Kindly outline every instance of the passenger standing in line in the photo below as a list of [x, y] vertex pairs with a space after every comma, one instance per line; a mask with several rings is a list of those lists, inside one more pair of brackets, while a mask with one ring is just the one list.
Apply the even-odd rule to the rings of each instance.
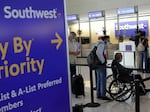
[[69, 50], [69, 59], [70, 67], [70, 71], [71, 77], [70, 75], [71, 79], [71, 84], [72, 82], [72, 76], [76, 74], [76, 58], [80, 53], [80, 45], [77, 41], [76, 38], [76, 33], [74, 32], [70, 32], [69, 37], [68, 35], [69, 42], [68, 40]]
[[102, 36], [100, 40], [98, 41], [99, 45], [98, 45], [96, 53], [98, 57], [98, 58], [101, 62], [100, 66], [99, 64], [98, 67], [96, 69], [97, 76], [96, 89], [97, 98], [104, 100], [109, 100], [111, 99], [107, 97], [106, 94], [106, 74], [107, 76], [106, 71], [106, 65], [107, 61], [106, 54], [106, 48], [109, 44], [109, 40], [110, 40], [109, 36]]
[[[98, 36], [98, 41], [95, 46], [98, 46], [99, 42], [99, 41], [102, 37], [103, 36]], [[96, 85], [97, 83], [97, 74], [95, 69], [95, 79]], [[92, 89], [96, 90], [96, 87], [97, 85], [96, 86]]]
[[135, 54], [136, 52], [136, 60], [135, 61], [137, 62], [137, 66], [139, 69], [139, 54], [137, 48], [139, 42], [138, 42], [141, 34], [142, 32], [140, 29], [136, 34], [135, 38], [131, 38], [130, 40], [135, 41], [136, 50]]
[[148, 69], [148, 62], [147, 64], [148, 58], [148, 51], [147, 53], [148, 47], [148, 39], [146, 37], [146, 32], [144, 31], [139, 30], [136, 35], [135, 38], [130, 38], [130, 40], [135, 41], [136, 51], [137, 52], [136, 55], [137, 53], [136, 57], [137, 55], [136, 61], [137, 59], [136, 63], [137, 61], [138, 68], [142, 69], [146, 69], [142, 71], [145, 72], [149, 72]]
[[147, 68], [148, 62], [147, 64], [148, 58], [148, 51], [147, 53], [148, 47], [148, 39], [146, 37], [146, 33], [147, 32], [143, 31], [140, 36], [138, 43], [137, 48], [139, 55], [139, 68], [142, 69], [146, 69], [142, 71], [147, 73], [148, 71], [148, 66]]

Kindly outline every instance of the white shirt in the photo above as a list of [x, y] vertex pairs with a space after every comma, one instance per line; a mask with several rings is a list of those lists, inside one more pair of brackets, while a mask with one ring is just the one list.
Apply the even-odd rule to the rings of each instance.
[[[70, 41], [69, 39], [69, 52], [72, 51], [70, 52], [75, 52], [79, 50], [80, 50], [80, 46], [78, 42], [74, 41]], [[69, 55], [69, 58], [70, 64], [75, 64], [76, 62], [76, 56], [74, 55]]]

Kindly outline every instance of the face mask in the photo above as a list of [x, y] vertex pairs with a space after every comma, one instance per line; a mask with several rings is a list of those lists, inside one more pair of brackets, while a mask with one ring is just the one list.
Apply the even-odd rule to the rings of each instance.
[[105, 42], [105, 46], [109, 46], [110, 44], [110, 42]]
[[122, 59], [121, 60], [120, 58], [119, 63], [121, 63]]
[[73, 40], [72, 38], [72, 42], [76, 42], [76, 41], [75, 37]]

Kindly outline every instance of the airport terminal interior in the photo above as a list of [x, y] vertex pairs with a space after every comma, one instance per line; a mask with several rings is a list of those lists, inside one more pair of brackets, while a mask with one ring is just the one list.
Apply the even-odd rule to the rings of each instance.
[[[0, 5], [0, 112], [150, 112], [150, 32], [150, 0], [1, 0]], [[103, 59], [98, 67], [100, 68], [99, 72], [106, 70], [106, 84], [104, 79], [98, 82], [104, 82], [104, 88], [104, 94], [97, 92], [98, 88], [102, 92], [103, 87], [99, 87], [101, 83], [98, 83], [96, 88], [96, 76], [102, 77], [96, 74], [95, 70], [91, 70], [89, 65], [87, 63], [87, 57], [96, 44], [97, 46], [99, 41], [103, 42], [102, 49], [99, 47], [97, 52]], [[119, 59], [116, 61], [118, 65], [122, 65], [127, 68], [134, 71], [128, 75], [132, 78], [131, 82], [124, 82], [123, 79], [119, 81], [119, 76], [121, 73], [115, 77], [114, 78], [111, 65], [116, 53], [122, 55], [122, 61]], [[73, 89], [73, 74], [84, 77], [75, 84], [81, 86], [82, 95], [75, 95], [75, 89]], [[144, 61], [140, 63], [140, 55]], [[74, 73], [70, 73], [72, 67]], [[114, 70], [119, 71], [117, 66]], [[106, 43], [102, 39], [106, 38]], [[79, 88], [76, 89], [78, 92]], [[137, 44], [137, 39], [139, 43]], [[76, 109], [76, 111], [71, 111]]]
[[[135, 98], [134, 96], [129, 98], [128, 100], [122, 102], [114, 101], [115, 100], [110, 101], [98, 99], [96, 96], [96, 92], [97, 91], [93, 90], [93, 96], [91, 96], [91, 89], [90, 80], [89, 67], [85, 66], [78, 66], [77, 69], [77, 73], [83, 74], [82, 75], [84, 79], [85, 89], [85, 96], [81, 95], [80, 95], [77, 99], [73, 93], [72, 96], [72, 106], [75, 106], [76, 104], [81, 105], [85, 105], [89, 103], [97, 103], [101, 105], [96, 107], [91, 106], [89, 107], [85, 107], [83, 108], [83, 112], [117, 112], [137, 112], [136, 107]], [[139, 112], [150, 112], [149, 108], [150, 102], [150, 92], [147, 92], [146, 95], [140, 96], [140, 103]], [[136, 74], [142, 74], [140, 75], [144, 78], [150, 77], [150, 73], [146, 73], [138, 72], [135, 70], [132, 72]], [[145, 80], [146, 87], [149, 88], [150, 88], [150, 80], [146, 81]], [[95, 87], [95, 73], [93, 70], [93, 87]], [[108, 68], [107, 71], [107, 75], [113, 74], [110, 68]], [[86, 63], [86, 60], [84, 59], [82, 59], [83, 63]], [[82, 61], [79, 58], [80, 62]], [[106, 95], [109, 96], [109, 94]]]
[[[81, 45], [81, 53], [79, 57], [87, 57], [90, 51], [98, 40], [98, 36], [105, 35], [105, 34], [110, 36], [110, 40], [111, 44], [107, 49], [107, 56], [108, 60], [107, 65], [109, 66], [113, 60], [115, 52], [121, 52], [123, 55], [123, 59], [122, 64], [129, 68], [138, 68], [138, 64], [136, 58], [137, 54], [136, 53], [136, 48], [134, 42], [129, 39], [134, 37], [137, 29], [142, 30], [146, 32], [146, 37], [150, 40], [149, 33], [150, 29], [149, 25], [150, 17], [150, 4], [148, 0], [138, 1], [139, 0], [129, 1], [118, 0], [107, 1], [109, 0], [95, 1], [88, 0], [84, 1], [78, 0], [77, 1], [67, 0], [66, 3], [67, 16], [68, 28], [68, 32], [73, 31], [77, 33], [78, 40]], [[86, 58], [78, 58], [76, 62], [82, 65], [77, 66], [77, 73], [82, 75], [84, 80], [85, 90], [85, 96], [80, 95], [77, 99], [73, 93], [72, 96], [72, 106], [75, 106], [76, 104], [83, 105], [90, 103], [97, 103], [101, 105], [94, 107], [86, 107], [82, 110], [85, 112], [142, 112], [150, 112], [149, 106], [150, 104], [150, 92], [147, 92], [146, 95], [140, 96], [140, 102], [139, 109], [141, 110], [136, 111], [136, 103], [135, 98], [131, 97], [127, 100], [122, 102], [114, 101], [115, 100], [109, 101], [101, 100], [96, 97], [96, 92], [94, 89], [91, 91], [91, 80], [89, 68], [88, 66], [81, 66], [87, 63]], [[150, 77], [150, 73], [144, 73], [134, 69], [132, 73], [139, 74], [144, 78]], [[92, 71], [93, 83], [94, 88], [95, 86], [95, 73], [96, 72]], [[150, 79], [145, 82], [147, 88], [150, 89]], [[107, 69], [107, 76], [113, 73], [109, 67]], [[118, 36], [121, 36], [123, 40], [119, 40]], [[91, 97], [91, 92], [93, 92], [93, 94]], [[149, 40], [149, 46], [150, 44]]]

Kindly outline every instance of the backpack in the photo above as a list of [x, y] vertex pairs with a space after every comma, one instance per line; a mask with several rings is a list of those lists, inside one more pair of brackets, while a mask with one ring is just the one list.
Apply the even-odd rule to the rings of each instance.
[[97, 54], [96, 53], [97, 48], [100, 43], [92, 49], [87, 57], [87, 63], [89, 67], [93, 70], [97, 68], [97, 66], [101, 64], [101, 62], [98, 58]]

